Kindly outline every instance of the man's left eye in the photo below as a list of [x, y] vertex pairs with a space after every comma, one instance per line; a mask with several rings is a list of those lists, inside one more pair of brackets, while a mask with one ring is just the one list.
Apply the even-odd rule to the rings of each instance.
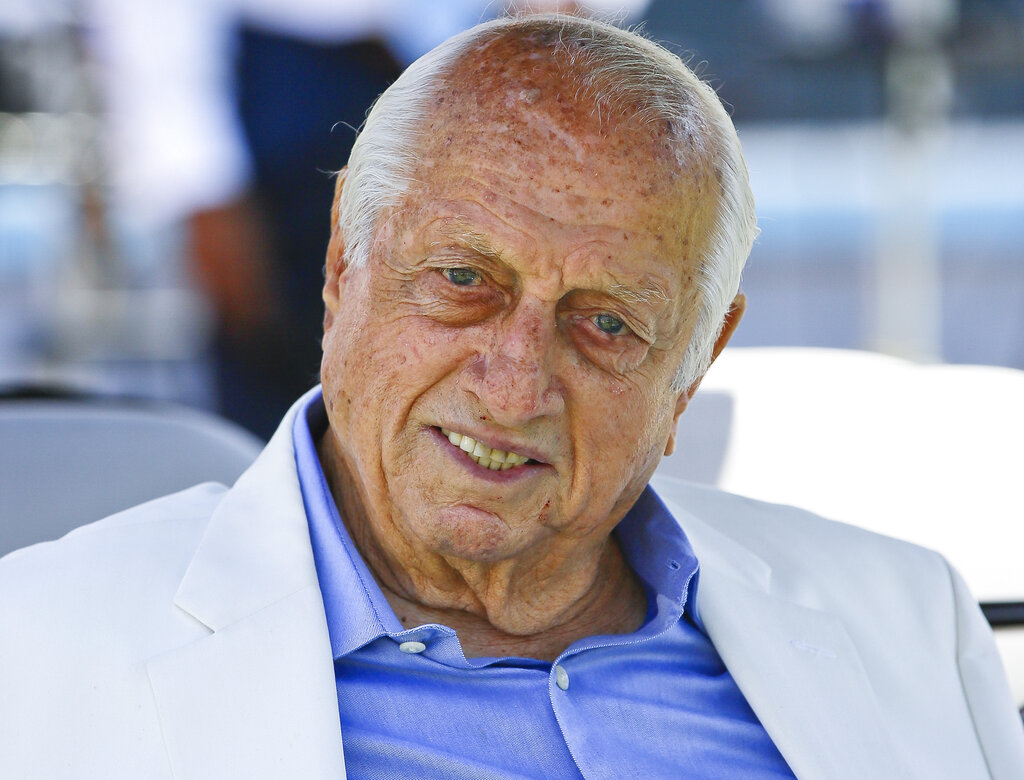
[[620, 319], [610, 314], [603, 313], [594, 316], [592, 320], [599, 330], [610, 335], [619, 335], [626, 331], [627, 327], [625, 323]]
[[471, 286], [477, 284], [481, 281], [481, 277], [480, 273], [470, 268], [457, 267], [455, 268], [447, 268], [442, 270], [442, 274], [453, 284], [461, 286]]

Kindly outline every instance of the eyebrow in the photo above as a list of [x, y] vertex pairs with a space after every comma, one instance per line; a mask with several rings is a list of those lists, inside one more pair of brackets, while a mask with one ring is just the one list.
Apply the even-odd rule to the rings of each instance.
[[670, 297], [662, 285], [653, 281], [648, 281], [637, 287], [616, 283], [606, 290], [611, 296], [628, 303], [646, 303], [654, 299], [661, 301], [668, 301]]
[[470, 249], [485, 257], [498, 261], [505, 262], [502, 254], [496, 249], [491, 244], [483, 235], [473, 230], [460, 221], [456, 220], [449, 225], [442, 226], [440, 232], [447, 237], [460, 242]]

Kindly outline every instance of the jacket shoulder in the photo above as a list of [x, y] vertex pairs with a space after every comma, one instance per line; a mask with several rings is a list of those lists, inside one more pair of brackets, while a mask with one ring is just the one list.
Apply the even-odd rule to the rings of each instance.
[[91, 555], [100, 556], [121, 544], [131, 543], [145, 537], [165, 536], [180, 537], [185, 526], [208, 518], [226, 491], [226, 487], [217, 483], [203, 483], [187, 489], [140, 504], [97, 521], [75, 528], [57, 540], [42, 542], [10, 552], [0, 559], [0, 582], [8, 585], [8, 579], [60, 560], [67, 556], [78, 557]]
[[205, 484], [136, 507], [75, 530], [60, 539], [15, 551], [0, 560], [0, 735], [0, 774], [7, 776], [85, 776], [162, 777], [165, 752], [160, 725], [147, 676], [147, 660], [208, 634], [208, 629], [174, 605], [174, 595], [214, 511], [226, 490], [222, 485]]
[[[876, 630], [884, 615], [903, 622], [911, 613], [919, 616], [913, 623], [926, 622], [945, 639], [953, 639], [949, 617], [955, 613], [954, 571], [942, 555], [922, 546], [828, 519], [795, 507], [765, 502], [711, 488], [668, 479], [652, 483], [690, 539], [700, 561], [715, 560], [724, 547], [734, 553], [738, 548], [769, 568], [772, 592], [811, 608], [843, 612], [849, 617], [857, 614]], [[884, 609], [866, 608], [866, 604], [886, 605]]]
[[[174, 593], [214, 511], [227, 489], [220, 484], [206, 483], [132, 508], [74, 530], [58, 540], [38, 544], [12, 552], [0, 560], [0, 626], [5, 626], [3, 646], [11, 647], [10, 636], [20, 637], [19, 644], [29, 644], [34, 639], [44, 642], [57, 636], [97, 636], [97, 625], [127, 625], [160, 602], [170, 608]], [[18, 627], [9, 635], [5, 627]]]
[[826, 518], [794, 506], [768, 502], [670, 478], [658, 477], [650, 483], [676, 515], [677, 520], [687, 531], [687, 517], [694, 517], [741, 544], [770, 562], [779, 557], [799, 556], [800, 560], [811, 564], [823, 553], [841, 549], [844, 557], [856, 560], [864, 556], [863, 562], [877, 561], [879, 555], [885, 560], [912, 559], [928, 566], [938, 566], [945, 571], [947, 564], [938, 553], [913, 543]]

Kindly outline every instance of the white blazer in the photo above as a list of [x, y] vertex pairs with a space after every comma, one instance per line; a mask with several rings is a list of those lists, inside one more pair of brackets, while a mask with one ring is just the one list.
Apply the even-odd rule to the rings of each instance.
[[[263, 453], [231, 490], [208, 483], [76, 530], [60, 540], [17, 551], [0, 561], [0, 777], [205, 778], [344, 778], [343, 733], [339, 721], [332, 656], [296, 472], [291, 437], [294, 406]], [[987, 625], [957, 574], [937, 554], [804, 513], [670, 481], [659, 481], [656, 488], [687, 532], [701, 563], [697, 608], [715, 645], [756, 713], [798, 777], [825, 780], [1024, 778], [1024, 736]]]

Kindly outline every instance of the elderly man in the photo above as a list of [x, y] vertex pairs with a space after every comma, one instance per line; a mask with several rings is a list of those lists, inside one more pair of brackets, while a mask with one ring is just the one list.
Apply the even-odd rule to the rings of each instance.
[[322, 385], [295, 404], [262, 456], [231, 490], [209, 484], [140, 507], [6, 559], [0, 569], [0, 768], [4, 776], [251, 777], [424, 777], [1024, 778], [1024, 739], [985, 623], [958, 576], [936, 554], [780, 507], [677, 484], [647, 486], [660, 457], [674, 449], [676, 420], [743, 314], [738, 277], [756, 231], [743, 158], [731, 123], [714, 94], [673, 56], [636, 36], [589, 20], [543, 17], [490, 23], [458, 36], [413, 65], [378, 101], [338, 182], [326, 268]]

